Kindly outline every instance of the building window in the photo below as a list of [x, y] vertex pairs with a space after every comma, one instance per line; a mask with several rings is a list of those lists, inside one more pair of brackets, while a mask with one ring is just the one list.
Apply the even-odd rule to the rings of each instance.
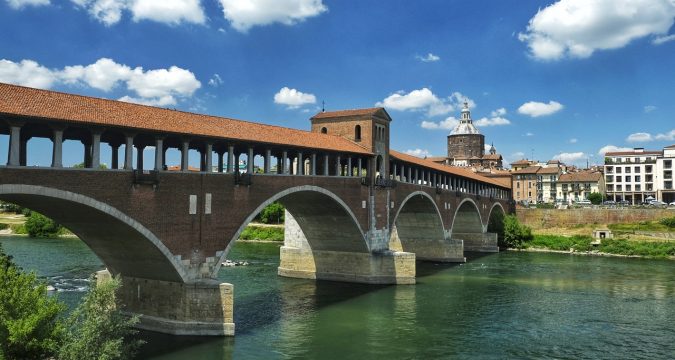
[[620, 176], [616, 176], [616, 182], [621, 182], [622, 181], [622, 177]]
[[616, 173], [622, 173], [622, 168], [620, 167], [616, 167]]
[[520, 188], [520, 182], [517, 182], [516, 185], [517, 188]]
[[641, 186], [640, 184], [636, 184], [635, 187], [635, 191], [639, 191], [637, 192], [641, 191]]
[[634, 172], [636, 173], [640, 173], [641, 171], [640, 167], [639, 166], [635, 166], [634, 168]]
[[649, 191], [653, 191], [653, 184], [646, 184], [646, 190]]
[[672, 160], [664, 160], [664, 168], [666, 169], [670, 169], [672, 166]]
[[631, 182], [631, 176], [625, 176], [625, 182]]
[[327, 129], [326, 127], [322, 127], [321, 132], [323, 134], [327, 134]]
[[673, 189], [673, 185], [672, 181], [665, 181], [664, 184], [664, 189], [667, 190], [671, 190]]
[[631, 167], [626, 167], [625, 169], [625, 173], [631, 173]]
[[355, 141], [361, 141], [361, 127], [360, 125], [356, 125], [355, 128]]
[[616, 185], [616, 191], [620, 191], [618, 192], [622, 191], [622, 185]]
[[645, 172], [647, 173], [651, 173], [652, 171], [652, 167], [653, 166], [649, 165], [645, 167]]
[[646, 180], [644, 181], [648, 182], [652, 182], [653, 180], [653, 175], [646, 175]]
[[613, 182], [613, 179], [614, 177], [610, 175], [609, 175], [607, 176], [606, 177], [606, 182]]
[[528, 182], [528, 188], [532, 188], [532, 182]]
[[607, 185], [607, 191], [612, 192], [614, 190], [614, 186], [612, 185]]
[[531, 197], [532, 195], [531, 194], [533, 193], [529, 192], [528, 193], [528, 197], [532, 198]]
[[631, 191], [631, 185], [626, 185], [626, 191]]
[[663, 174], [664, 179], [672, 179], [672, 170], [665, 170]]
[[634, 179], [636, 183], [637, 182], [641, 182], [641, 176], [639, 175], [635, 175]]

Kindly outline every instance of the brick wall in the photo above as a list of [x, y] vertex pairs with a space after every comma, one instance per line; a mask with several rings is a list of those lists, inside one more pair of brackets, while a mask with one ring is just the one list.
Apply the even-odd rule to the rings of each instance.
[[517, 208], [516, 214], [520, 222], [533, 228], [556, 227], [563, 227], [584, 224], [595, 224], [633, 223], [635, 222], [659, 220], [663, 218], [675, 216], [675, 211], [668, 209], [570, 209], [566, 210], [550, 209], [525, 209]]

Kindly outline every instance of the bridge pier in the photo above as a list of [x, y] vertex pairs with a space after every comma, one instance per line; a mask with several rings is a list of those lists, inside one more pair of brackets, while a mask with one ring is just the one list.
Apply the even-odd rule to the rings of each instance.
[[472, 252], [499, 252], [497, 233], [456, 233], [452, 235], [453, 239], [458, 240], [460, 239], [464, 241], [464, 250]]
[[[462, 240], [446, 239], [432, 240], [428, 238], [409, 238], [405, 240], [405, 250], [415, 254], [417, 260], [437, 262], [460, 263], [466, 262], [464, 255], [464, 244]], [[404, 251], [404, 247], [398, 235], [395, 226], [390, 241], [389, 246], [392, 251]]]
[[[136, 326], [141, 329], [176, 335], [207, 336], [233, 336], [235, 328], [233, 318], [233, 285], [212, 280], [202, 280], [191, 283], [183, 283], [128, 277], [122, 276], [122, 285], [119, 295], [120, 302], [125, 305], [124, 312], [130, 314], [139, 315], [140, 322]], [[110, 273], [106, 270], [97, 272], [97, 281], [102, 282], [110, 278]]]

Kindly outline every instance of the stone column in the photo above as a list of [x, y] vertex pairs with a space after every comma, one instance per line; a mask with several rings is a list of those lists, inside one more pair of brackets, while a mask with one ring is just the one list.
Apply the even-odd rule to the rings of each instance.
[[406, 179], [408, 183], [412, 183], [412, 169], [409, 165], [408, 167], [407, 170], [407, 177]]
[[249, 174], [253, 174], [254, 168], [254, 151], [252, 146], [249, 146], [248, 150], [247, 159], [247, 173]]
[[20, 166], [20, 157], [21, 147], [20, 143], [21, 131], [21, 125], [10, 124], [10, 137], [8, 157], [8, 166]]
[[189, 170], [189, 141], [187, 140], [183, 140], [181, 150], [181, 171], [186, 172]]
[[121, 144], [117, 143], [112, 143], [110, 144], [111, 148], [111, 169], [119, 169], [119, 148]]
[[159, 171], [163, 170], [163, 166], [164, 162], [163, 157], [164, 153], [163, 148], [163, 138], [158, 136], [155, 140], [155, 160], [154, 169], [155, 171]]
[[327, 154], [325, 155], [324, 156], [324, 176], [328, 176], [329, 174], [329, 155]]
[[233, 173], [234, 153], [234, 147], [233, 145], [229, 145], [228, 148], [228, 158], [227, 169], [227, 173]]
[[281, 170], [282, 168], [282, 174], [286, 174], [288, 173], [287, 158], [288, 160], [287, 151], [285, 150], [283, 151], [282, 152], [282, 165]]
[[311, 175], [315, 176], [317, 175], [316, 166], [316, 157], [317, 157], [316, 153], [313, 153], [311, 159]]
[[132, 135], [128, 135], [127, 133], [126, 137], [125, 148], [125, 160], [124, 169], [127, 170], [132, 170], [133, 168], [132, 157], [133, 159], [133, 144], [134, 136]]
[[415, 182], [416, 184], [420, 184], [419, 177], [419, 168], [416, 168], [415, 171]]
[[62, 168], [62, 151], [63, 135], [64, 129], [53, 129], [53, 147], [52, 162], [51, 166], [55, 168]]
[[208, 174], [212, 172], [212, 162], [213, 144], [209, 142], [207, 142], [205, 146], [205, 170]]
[[298, 151], [297, 156], [297, 175], [305, 175], [304, 162], [303, 153], [300, 151]]
[[92, 151], [91, 164], [91, 168], [96, 169], [100, 168], [100, 144], [101, 132], [97, 130], [96, 130], [92, 132]]
[[264, 172], [265, 174], [269, 174], [271, 170], [271, 150], [269, 149], [267, 149], [265, 153], [264, 166]]

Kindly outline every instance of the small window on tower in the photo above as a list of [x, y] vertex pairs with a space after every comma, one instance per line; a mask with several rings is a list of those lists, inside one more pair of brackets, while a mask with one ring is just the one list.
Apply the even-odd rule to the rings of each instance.
[[322, 127], [321, 132], [323, 134], [327, 134], [327, 129], [326, 127]]
[[361, 139], [361, 127], [360, 125], [356, 125], [355, 128], [355, 139], [356, 141], [360, 141]]

